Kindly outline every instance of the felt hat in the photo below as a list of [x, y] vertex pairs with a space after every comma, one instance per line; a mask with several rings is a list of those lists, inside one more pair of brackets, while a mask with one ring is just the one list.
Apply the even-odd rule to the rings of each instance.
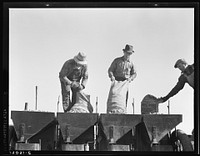
[[134, 46], [126, 44], [125, 49], [122, 50], [125, 52], [133, 54], [132, 53], [134, 52], [133, 47]]

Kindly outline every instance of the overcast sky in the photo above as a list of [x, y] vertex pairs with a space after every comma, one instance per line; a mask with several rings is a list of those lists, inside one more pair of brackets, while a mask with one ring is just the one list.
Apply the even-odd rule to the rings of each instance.
[[[184, 58], [189, 64], [193, 64], [194, 60], [194, 10], [191, 8], [106, 8], [93, 8], [71, 9], [67, 8], [41, 9], [17, 9], [13, 8], [9, 10], [9, 110], [23, 110], [26, 101], [30, 110], [35, 110], [35, 87], [38, 86], [38, 111], [56, 112], [58, 97], [60, 96], [59, 112], [63, 112], [62, 103], [61, 88], [58, 75], [61, 68], [65, 61], [72, 58], [80, 52], [86, 53], [88, 62], [89, 75], [89, 79], [84, 92], [91, 95], [91, 103], [95, 109], [96, 97], [98, 97], [99, 113], [106, 113], [106, 103], [111, 83], [107, 73], [108, 68], [114, 59], [123, 55], [123, 50], [126, 44], [132, 44], [135, 52], [131, 57], [137, 71], [137, 77], [130, 85], [129, 92], [128, 113], [133, 114], [132, 99], [135, 98], [135, 114], [141, 114], [141, 102], [145, 95], [150, 94], [159, 97], [167, 95], [177, 82], [181, 72], [173, 67], [177, 59]], [[193, 115], [194, 95], [193, 90], [187, 83], [183, 90], [170, 99], [170, 114], [183, 114], [183, 122], [176, 127], [191, 135], [194, 125]], [[159, 114], [167, 114], [167, 102], [159, 105]]]

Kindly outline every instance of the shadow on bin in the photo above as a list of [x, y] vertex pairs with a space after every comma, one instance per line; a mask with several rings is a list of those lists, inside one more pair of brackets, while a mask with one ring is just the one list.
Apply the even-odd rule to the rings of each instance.
[[135, 142], [135, 127], [139, 122], [140, 124], [142, 116], [140, 115], [120, 114], [102, 114], [100, 115], [99, 124], [99, 138], [101, 138], [99, 141], [99, 150], [103, 151], [118, 150], [133, 150], [128, 146], [134, 146]]
[[17, 135], [17, 139], [20, 144], [19, 144], [15, 147], [19, 147], [22, 151], [24, 146], [28, 151], [29, 143], [31, 148], [38, 145], [32, 145], [35, 143], [35, 144], [39, 144], [41, 147], [36, 149], [44, 149], [44, 144], [40, 144], [42, 142], [52, 137], [51, 141], [52, 140], [54, 139], [54, 135], [50, 135], [47, 137], [39, 137], [36, 139], [34, 139], [35, 134], [36, 135], [50, 123], [54, 120], [54, 113], [48, 112], [21, 111], [11, 111], [11, 119], [13, 120], [14, 128], [16, 132]]
[[[81, 148], [83, 145], [84, 144], [93, 144], [96, 137], [94, 136], [95, 132], [95, 125], [97, 124], [98, 120], [98, 114], [94, 113], [58, 113], [57, 117], [58, 123], [60, 126], [62, 141], [61, 143], [63, 147], [62, 149], [64, 150], [68, 148], [64, 147], [67, 143], [70, 144], [71, 148], [74, 148], [71, 146], [75, 146], [73, 147], [80, 145]], [[92, 148], [97, 148], [91, 145], [90, 148], [90, 150], [95, 150]]]
[[[142, 120], [142, 122], [137, 125], [136, 128], [136, 143], [135, 150], [138, 151], [148, 151], [161, 150], [161, 149], [162, 146], [158, 146], [156, 145], [160, 145], [160, 143], [159, 142], [174, 128], [182, 121], [182, 115], [143, 115]], [[156, 149], [156, 146], [158, 147], [158, 149]], [[169, 143], [168, 146], [171, 146]], [[166, 150], [164, 149], [162, 149], [162, 150]]]

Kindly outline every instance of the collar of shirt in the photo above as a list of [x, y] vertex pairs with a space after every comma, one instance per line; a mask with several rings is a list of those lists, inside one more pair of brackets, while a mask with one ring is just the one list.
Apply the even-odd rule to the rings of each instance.
[[124, 61], [130, 62], [130, 59], [125, 59], [125, 57], [123, 56], [120, 58]]

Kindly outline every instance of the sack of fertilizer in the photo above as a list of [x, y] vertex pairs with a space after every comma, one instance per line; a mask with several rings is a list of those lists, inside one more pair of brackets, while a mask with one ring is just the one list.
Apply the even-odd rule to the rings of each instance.
[[149, 94], [145, 96], [141, 102], [141, 114], [151, 114], [158, 113], [158, 106], [159, 102], [157, 98], [154, 96]]
[[129, 86], [129, 82], [127, 81], [115, 81], [111, 83], [111, 85], [107, 101], [107, 113], [110, 114], [126, 114], [127, 103], [126, 102], [127, 94]]
[[90, 95], [87, 94], [81, 91], [79, 92], [77, 92], [76, 97], [76, 102], [72, 107], [69, 112], [70, 113], [91, 113], [93, 112], [93, 108], [90, 102]]

